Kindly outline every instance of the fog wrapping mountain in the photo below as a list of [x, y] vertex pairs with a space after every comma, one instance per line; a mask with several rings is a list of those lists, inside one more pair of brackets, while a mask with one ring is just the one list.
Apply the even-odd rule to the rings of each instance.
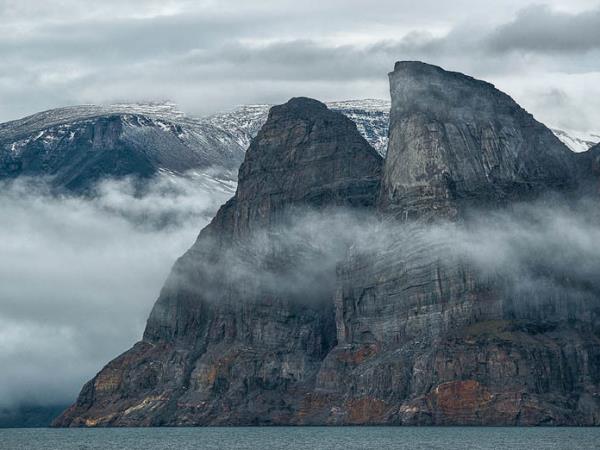
[[[76, 402], [55, 421], [55, 426], [242, 425], [269, 424], [449, 424], [521, 425], [554, 424], [600, 425], [600, 357], [599, 284], [596, 259], [589, 259], [590, 271], [577, 271], [566, 249], [548, 226], [559, 194], [573, 200], [585, 194], [598, 202], [598, 149], [575, 155], [548, 129], [490, 84], [418, 62], [401, 62], [390, 75], [392, 97], [389, 146], [385, 163], [345, 116], [316, 101], [299, 97], [274, 108], [250, 145], [240, 170], [237, 191], [199, 236], [192, 248], [176, 263], [149, 318], [143, 340], [104, 367], [82, 390]], [[503, 232], [519, 239], [508, 252], [498, 240]], [[529, 234], [519, 221], [531, 215], [534, 224]], [[590, 249], [584, 238], [580, 247]]]

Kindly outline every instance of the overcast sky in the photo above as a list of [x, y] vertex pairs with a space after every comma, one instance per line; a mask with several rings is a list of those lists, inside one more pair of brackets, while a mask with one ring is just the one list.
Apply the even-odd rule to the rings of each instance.
[[600, 0], [553, 0], [538, 2], [523, 0], [497, 0], [493, 2], [475, 0], [435, 1], [389, 0], [369, 1], [347, 0], [279, 0], [275, 1], [215, 0], [98, 0], [0, 0], [0, 121], [7, 121], [44, 109], [72, 104], [126, 101], [173, 100], [190, 114], [204, 114], [246, 103], [278, 103], [300, 94], [327, 100], [388, 96], [387, 74], [396, 60], [418, 59], [489, 80], [513, 96], [523, 106], [549, 125], [585, 132], [600, 130]]

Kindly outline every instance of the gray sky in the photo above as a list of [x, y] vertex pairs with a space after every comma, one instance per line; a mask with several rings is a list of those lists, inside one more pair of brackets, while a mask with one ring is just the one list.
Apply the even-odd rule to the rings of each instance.
[[173, 99], [188, 113], [203, 114], [245, 103], [283, 102], [292, 96], [305, 95], [327, 100], [388, 96], [387, 74], [396, 60], [418, 59], [489, 80], [513, 96], [522, 105], [550, 125], [583, 132], [600, 130], [600, 0], [550, 0], [542, 3], [519, 0], [484, 2], [478, 0], [434, 1], [381, 0], [377, 1], [339, 0], [216, 1], [204, 0], [98, 0], [0, 0], [0, 120], [5, 121], [48, 108], [72, 104]]

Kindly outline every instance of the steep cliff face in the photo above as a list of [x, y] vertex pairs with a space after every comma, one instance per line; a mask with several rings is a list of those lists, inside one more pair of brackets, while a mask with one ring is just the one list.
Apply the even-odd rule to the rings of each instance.
[[[348, 119], [311, 99], [296, 99], [272, 109], [268, 120], [250, 146], [240, 170], [237, 194], [225, 204], [189, 251], [176, 264], [150, 316], [143, 340], [108, 365], [84, 387], [76, 403], [54, 423], [59, 426], [266, 424], [450, 424], [522, 425], [553, 424], [600, 425], [600, 281], [595, 273], [562, 271], [542, 252], [528, 251], [519, 266], [542, 282], [515, 286], [510, 276], [494, 268], [485, 272], [472, 258], [456, 250], [456, 229], [467, 233], [472, 214], [483, 216], [513, 208], [512, 201], [528, 202], [555, 190], [575, 197], [578, 177], [593, 179], [596, 168], [596, 149], [585, 156], [573, 155], [550, 132], [506, 96], [487, 83], [420, 63], [398, 63], [391, 78], [392, 112], [389, 146], [385, 165]], [[376, 225], [372, 231], [359, 229], [353, 242], [333, 239], [351, 223], [327, 231], [325, 221], [304, 222], [315, 211], [326, 217], [340, 207], [356, 216], [368, 215]]]
[[293, 242], [281, 237], [281, 231], [297, 218], [296, 212], [321, 211], [329, 207], [372, 208], [377, 197], [383, 160], [360, 135], [351, 121], [314, 100], [298, 98], [272, 109], [266, 123], [251, 144], [239, 173], [239, 185], [235, 196], [223, 206], [211, 224], [202, 231], [196, 243], [176, 264], [149, 318], [143, 341], [104, 368], [83, 390], [76, 404], [57, 421], [57, 425], [150, 425], [286, 423], [298, 412], [303, 392], [312, 391], [320, 363], [335, 342], [335, 324], [332, 298], [335, 281], [335, 261], [323, 264], [323, 252], [301, 238]]
[[[473, 424], [598, 424], [599, 412], [597, 366], [599, 362], [598, 340], [600, 285], [597, 279], [574, 280], [548, 266], [543, 256], [529, 258], [525, 266], [553, 285], [548, 291], [521, 281], [525, 274], [507, 276], [503, 273], [483, 273], [471, 259], [452, 251], [456, 237], [449, 226], [433, 240], [430, 230], [452, 219], [461, 228], [474, 207], [479, 216], [503, 209], [510, 211], [510, 201], [526, 201], [556, 190], [572, 193], [578, 176], [575, 157], [544, 127], [507, 97], [486, 83], [417, 62], [398, 63], [391, 74], [392, 114], [390, 138], [379, 203], [380, 212], [392, 229], [411, 218], [418, 220], [389, 235], [386, 248], [350, 255], [338, 270], [338, 289], [335, 297], [338, 344], [322, 364], [317, 385], [325, 403], [338, 401], [339, 418], [330, 418], [335, 423]], [[356, 418], [356, 403], [366, 409]]]
[[573, 156], [552, 132], [515, 103], [509, 96], [497, 90], [491, 84], [420, 62], [399, 62], [389, 76], [392, 101], [390, 116], [390, 138], [379, 207], [386, 211], [396, 211], [405, 217], [419, 216], [423, 213], [437, 215], [440, 209], [451, 215], [466, 204], [476, 202], [497, 204], [506, 199], [510, 200], [523, 199], [547, 190], [573, 185]]

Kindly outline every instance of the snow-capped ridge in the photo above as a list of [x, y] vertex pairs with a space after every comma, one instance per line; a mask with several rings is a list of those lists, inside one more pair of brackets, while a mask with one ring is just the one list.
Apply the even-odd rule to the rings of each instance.
[[567, 131], [555, 128], [551, 128], [551, 130], [566, 146], [574, 152], [577, 153], [585, 152], [600, 141], [600, 133], [583, 133], [572, 131]]
[[[101, 135], [94, 128], [104, 129], [110, 121], [116, 121], [121, 143], [137, 151], [140, 159], [150, 158], [153, 170], [170, 170], [180, 173], [192, 169], [215, 167], [236, 168], [243, 158], [244, 153], [268, 117], [271, 104], [257, 104], [241, 105], [230, 110], [203, 117], [188, 116], [178, 108], [174, 102], [168, 102], [118, 103], [106, 105], [82, 105], [59, 108], [40, 112], [21, 119], [0, 124], [0, 175], [15, 176], [20, 173], [29, 173], [35, 175], [39, 171], [49, 170], [53, 173], [61, 172], [61, 164], [72, 167], [72, 161], [61, 158], [74, 158], [73, 147], [97, 153], [106, 143], [95, 142]], [[328, 107], [345, 115], [353, 121], [364, 138], [384, 157], [387, 150], [390, 101], [382, 99], [356, 99], [326, 102]], [[573, 152], [584, 152], [600, 140], [600, 133], [583, 134], [552, 128], [553, 133]]]

